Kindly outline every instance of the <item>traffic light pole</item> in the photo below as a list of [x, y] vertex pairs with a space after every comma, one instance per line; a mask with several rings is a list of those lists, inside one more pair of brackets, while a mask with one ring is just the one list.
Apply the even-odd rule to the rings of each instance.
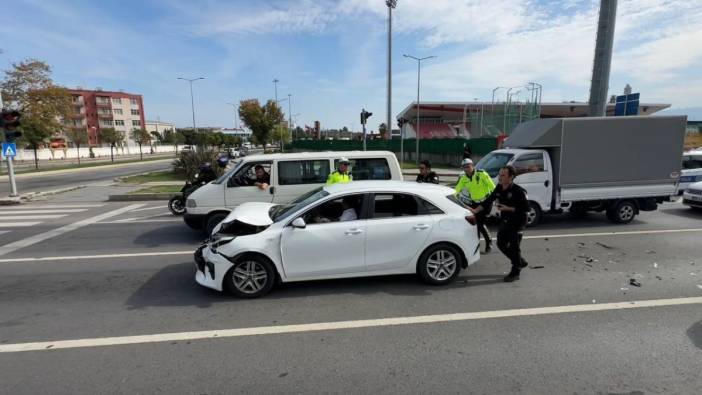
[[366, 127], [365, 123], [362, 124], [363, 136], [363, 151], [366, 151]]
[[11, 192], [10, 197], [14, 197], [18, 196], [18, 193], [15, 178], [13, 163], [13, 157], [9, 156], [5, 158], [7, 159], [8, 175], [11, 186]]

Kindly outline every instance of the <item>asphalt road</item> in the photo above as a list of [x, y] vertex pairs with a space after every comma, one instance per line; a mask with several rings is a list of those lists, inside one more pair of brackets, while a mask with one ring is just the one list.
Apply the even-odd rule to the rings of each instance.
[[[46, 174], [36, 173], [22, 174], [16, 175], [16, 182], [19, 193], [38, 192], [94, 183], [107, 182], [112, 181], [114, 178], [143, 172], [162, 170], [166, 170], [171, 168], [172, 159], [165, 159], [161, 160], [111, 165], [80, 169], [76, 169], [69, 171], [58, 171]], [[8, 196], [11, 190], [7, 174], [0, 177], [0, 196]]]
[[[530, 264], [519, 281], [508, 285], [500, 281], [509, 266], [498, 252], [487, 254], [449, 287], [429, 287], [408, 276], [310, 282], [283, 285], [262, 300], [239, 300], [198, 286], [193, 280], [194, 269], [190, 253], [202, 237], [166, 213], [163, 201], [140, 205], [96, 202], [78, 212], [0, 235], [0, 393], [174, 393], [197, 394], [240, 393], [543, 393], [666, 393], [697, 394], [702, 386], [702, 262], [699, 245], [702, 233], [702, 214], [671, 203], [658, 212], [643, 214], [630, 225], [614, 226], [597, 214], [576, 221], [566, 216], [549, 217], [541, 227], [528, 231], [522, 248]], [[32, 351], [10, 353], [3, 347], [36, 342], [51, 342]], [[636, 307], [642, 301], [665, 301], [661, 307]], [[259, 328], [242, 337], [230, 331], [244, 328]], [[60, 341], [87, 339], [62, 350]], [[340, 323], [336, 329], [322, 330], [317, 323]], [[141, 344], [127, 336], [154, 335]], [[26, 244], [52, 231], [58, 234], [30, 245]], [[306, 325], [300, 332], [290, 333], [290, 325]], [[82, 225], [66, 232], [56, 230], [77, 223]], [[376, 320], [372, 326], [358, 327], [363, 320]], [[412, 317], [435, 317], [426, 324]], [[93, 339], [111, 338], [102, 347]], [[199, 331], [218, 331], [204, 339]], [[458, 313], [475, 313], [469, 316], [437, 316]], [[538, 309], [548, 308], [555, 307], [548, 315]], [[400, 325], [390, 320], [399, 318], [407, 320]], [[641, 287], [628, 284], [633, 277]]]

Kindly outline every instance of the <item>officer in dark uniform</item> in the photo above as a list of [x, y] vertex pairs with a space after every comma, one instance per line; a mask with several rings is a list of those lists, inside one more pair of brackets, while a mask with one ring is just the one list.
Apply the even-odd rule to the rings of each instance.
[[421, 183], [430, 183], [437, 184], [439, 183], [439, 179], [435, 172], [431, 171], [431, 163], [427, 160], [422, 160], [419, 165], [419, 173], [416, 179], [416, 182]]
[[497, 200], [497, 208], [500, 213], [500, 225], [497, 237], [497, 245], [504, 255], [510, 259], [512, 268], [508, 275], [504, 277], [504, 282], [512, 282], [519, 279], [521, 269], [527, 266], [527, 262], [521, 255], [520, 245], [522, 238], [521, 230], [525, 227], [529, 209], [526, 192], [522, 187], [513, 183], [516, 173], [513, 166], [504, 166], [499, 173], [499, 183], [487, 199], [477, 208], [468, 209], [475, 214], [484, 210]]

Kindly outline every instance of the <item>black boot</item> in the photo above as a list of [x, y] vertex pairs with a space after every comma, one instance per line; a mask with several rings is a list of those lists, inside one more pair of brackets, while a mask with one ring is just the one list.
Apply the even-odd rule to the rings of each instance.
[[492, 248], [491, 246], [492, 242], [489, 238], [486, 242], [485, 249], [485, 254], [487, 254], [491, 252]]
[[505, 282], [513, 282], [520, 279], [520, 270], [514, 267], [513, 267], [509, 274], [503, 278], [504, 283]]
[[528, 262], [523, 258], [521, 258], [521, 262], [520, 269], [524, 268], [528, 266]]

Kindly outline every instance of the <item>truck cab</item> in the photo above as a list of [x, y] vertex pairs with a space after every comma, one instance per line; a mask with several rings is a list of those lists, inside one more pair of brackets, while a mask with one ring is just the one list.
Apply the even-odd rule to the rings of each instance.
[[499, 149], [488, 154], [479, 161], [476, 167], [487, 172], [496, 184], [500, 167], [507, 165], [514, 165], [517, 175], [514, 182], [526, 189], [530, 208], [530, 212], [528, 216], [528, 224], [531, 225], [539, 222], [543, 213], [551, 210], [553, 189], [553, 174], [550, 156], [545, 150], [537, 149]]

